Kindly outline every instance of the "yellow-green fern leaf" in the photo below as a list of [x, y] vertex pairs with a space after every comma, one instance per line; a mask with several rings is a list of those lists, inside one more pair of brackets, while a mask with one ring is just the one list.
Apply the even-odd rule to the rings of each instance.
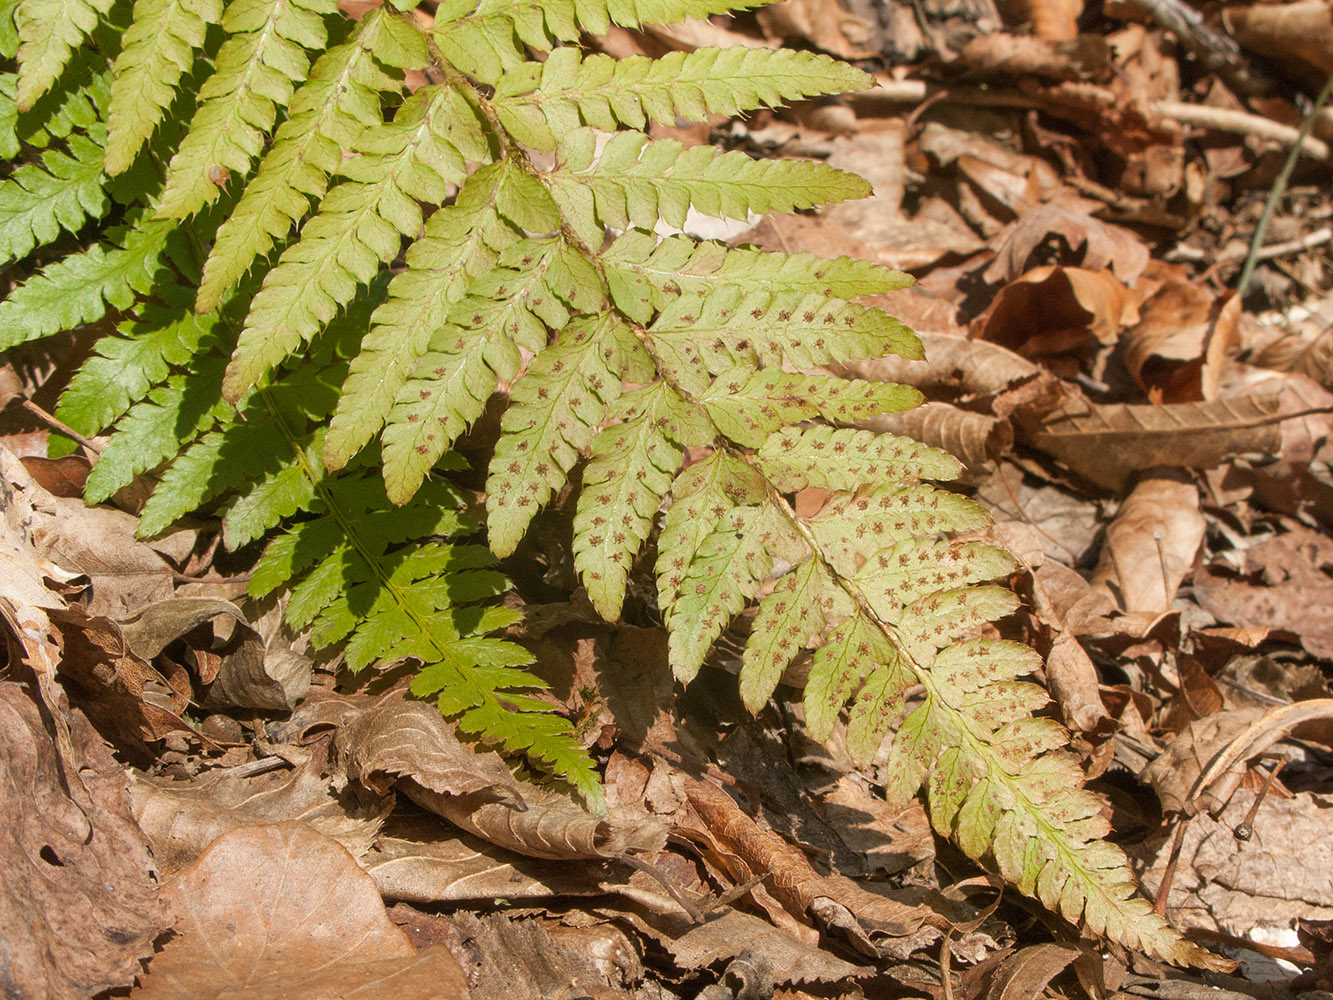
[[324, 197], [331, 174], [343, 164], [343, 149], [352, 149], [363, 129], [381, 120], [381, 94], [402, 88], [401, 69], [421, 66], [425, 60], [424, 43], [415, 28], [379, 9], [363, 18], [349, 42], [328, 50], [312, 67], [308, 80], [293, 96], [287, 120], [281, 125], [239, 203], [219, 229], [198, 293], [197, 308], [202, 312], [211, 310], [254, 261], [285, 236], [310, 207], [310, 200]]
[[232, 0], [222, 17], [222, 25], [227, 37], [217, 55], [214, 71], [199, 91], [199, 103], [186, 136], [169, 164], [166, 187], [158, 207], [159, 215], [183, 218], [193, 214], [220, 196], [229, 173], [239, 182], [249, 171], [279, 113], [288, 107], [296, 86], [305, 80], [310, 66], [306, 50], [321, 51], [328, 41], [324, 18], [337, 12], [336, 0]]
[[70, 61], [72, 54], [84, 44], [100, 19], [110, 11], [115, 0], [23, 0], [18, 6], [15, 19], [19, 40], [18, 54], [19, 74], [16, 97], [19, 110], [31, 109], [37, 100], [50, 89]]
[[466, 146], [472, 156], [487, 149], [475, 124], [469, 133], [470, 107], [452, 86], [444, 84], [421, 89], [404, 103], [394, 121], [366, 129], [358, 138], [352, 155], [338, 169], [348, 180], [329, 191], [295, 243], [284, 252], [253, 301], [224, 382], [224, 392], [232, 401], [319, 331], [381, 268], [399, 254], [403, 236], [415, 237], [423, 221], [419, 203], [443, 202], [449, 186], [467, 177], [466, 164], [456, 142]]
[[221, 19], [223, 0], [135, 0], [133, 22], [124, 34], [122, 49], [115, 62], [115, 75], [111, 95], [105, 166], [107, 174], [113, 176], [127, 169], [172, 102], [181, 79], [194, 63], [196, 50], [202, 46], [207, 28]]

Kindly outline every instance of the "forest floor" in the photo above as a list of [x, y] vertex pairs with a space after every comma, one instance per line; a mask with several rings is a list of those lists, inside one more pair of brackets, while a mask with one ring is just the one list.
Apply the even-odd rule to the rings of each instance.
[[219, 549], [217, 525], [202, 520], [151, 543], [135, 539], [133, 514], [80, 501], [86, 459], [47, 460], [40, 400], [21, 358], [3, 370], [13, 402], [0, 416], [7, 675], [36, 685], [0, 684], [0, 911], [11, 915], [1, 964], [17, 997], [44, 979], [55, 996], [459, 998], [929, 998], [933, 1000], [1274, 997], [1333, 987], [1333, 205], [1333, 110], [1306, 118], [1333, 65], [1333, 9], [1323, 0], [1253, 6], [1161, 0], [1019, 0], [997, 8], [991, 0], [792, 0], [754, 14], [590, 40], [614, 56], [733, 44], [794, 46], [828, 52], [875, 72], [878, 89], [750, 119], [669, 130], [675, 137], [768, 155], [814, 156], [869, 178], [875, 199], [739, 226], [698, 219], [693, 234], [789, 251], [866, 257], [911, 272], [919, 284], [877, 301], [921, 335], [928, 359], [866, 361], [853, 374], [919, 386], [930, 403], [875, 424], [951, 450], [967, 467], [960, 487], [985, 505], [1021, 567], [1011, 581], [1025, 605], [1008, 627], [1043, 653], [1052, 704], [1151, 900], [1193, 938], [1239, 962], [1234, 975], [1172, 969], [1086, 939], [934, 836], [922, 805], [891, 811], [877, 792], [884, 776], [804, 737], [793, 689], [755, 718], [743, 711], [725, 652], [685, 692], [672, 685], [661, 628], [600, 624], [580, 596], [531, 607], [519, 636], [604, 765], [610, 818], [603, 820], [462, 746], [432, 707], [392, 697], [408, 672], [350, 677], [282, 631], [279, 606], [246, 598], [244, 569]]

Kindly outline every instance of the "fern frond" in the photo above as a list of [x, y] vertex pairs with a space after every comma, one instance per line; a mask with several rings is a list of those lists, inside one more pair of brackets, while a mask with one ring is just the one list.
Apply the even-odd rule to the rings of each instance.
[[446, 199], [448, 185], [462, 180], [468, 175], [460, 144], [473, 159], [489, 154], [486, 140], [474, 122], [469, 130], [470, 108], [453, 86], [445, 84], [421, 89], [403, 104], [393, 122], [367, 128], [357, 139], [353, 155], [337, 171], [350, 179], [330, 190], [294, 245], [288, 248], [268, 274], [251, 307], [224, 384], [224, 391], [232, 401], [319, 331], [381, 267], [398, 255], [404, 235], [415, 237], [423, 222], [419, 202], [438, 203]]
[[112, 78], [111, 67], [100, 53], [86, 50], [73, 56], [65, 78], [69, 83], [43, 93], [28, 110], [20, 111], [17, 101], [18, 75], [13, 73], [0, 74], [0, 156], [17, 157], [21, 143], [34, 149], [46, 149], [78, 132], [88, 133], [101, 118], [101, 110], [108, 105]]
[[27, 110], [54, 85], [75, 52], [81, 47], [97, 25], [100, 18], [110, 11], [115, 0], [21, 0], [15, 18], [19, 41], [18, 53], [19, 77], [16, 95], [19, 110]]
[[[474, 330], [448, 325], [436, 332], [429, 349], [418, 361], [412, 375], [397, 393], [382, 437], [383, 471], [389, 499], [400, 504], [412, 497], [431, 468], [463, 431], [480, 416], [500, 379], [511, 380], [518, 372], [522, 360], [516, 347], [496, 324], [487, 324], [481, 312], [482, 322]], [[472, 305], [467, 299], [459, 307]]]
[[610, 406], [619, 398], [623, 380], [638, 354], [640, 371], [649, 359], [630, 328], [613, 313], [577, 319], [562, 331], [560, 343], [540, 354], [514, 388], [502, 422], [502, 434], [491, 461], [487, 489], [489, 541], [497, 555], [503, 556], [513, 553], [533, 517], [565, 481], [579, 457], [587, 451]]
[[92, 136], [76, 134], [68, 138], [69, 153], [54, 149], [42, 154], [41, 165], [23, 164], [16, 168], [10, 178], [0, 183], [0, 262], [5, 264], [23, 257], [35, 247], [53, 241], [61, 231], [76, 232], [88, 219], [100, 219], [111, 206], [102, 186], [102, 149]]
[[749, 289], [848, 299], [866, 295], [880, 294], [910, 286], [914, 281], [909, 275], [857, 258], [822, 259], [810, 254], [790, 255], [744, 248], [729, 249], [722, 244], [675, 236], [660, 240], [650, 233], [630, 231], [618, 238], [601, 256], [603, 269], [614, 304], [635, 322], [648, 323], [656, 312], [666, 309], [682, 295], [703, 294], [724, 286], [739, 285]]
[[576, 47], [555, 48], [544, 63], [525, 63], [500, 77], [492, 104], [501, 123], [516, 139], [545, 153], [556, 149], [556, 138], [585, 125], [610, 132], [622, 125], [642, 131], [650, 121], [673, 126], [679, 118], [705, 123], [710, 115], [734, 116], [742, 112], [828, 94], [867, 89], [874, 84], [871, 76], [829, 57], [811, 53], [739, 46], [727, 49], [704, 48], [689, 52], [671, 52], [658, 59], [637, 56], [618, 60], [598, 53], [583, 58]]
[[686, 377], [698, 380], [706, 373], [716, 375], [737, 367], [781, 367], [784, 361], [797, 368], [813, 368], [838, 359], [880, 357], [889, 353], [915, 358], [923, 357], [920, 341], [908, 328], [883, 312], [819, 294], [778, 294], [762, 289], [755, 290], [748, 284], [724, 285], [704, 295], [682, 295], [666, 303], [649, 328], [655, 351]]
[[460, 70], [488, 84], [496, 84], [505, 72], [519, 68], [524, 58], [524, 45], [540, 52], [550, 52], [557, 41], [577, 42], [582, 30], [594, 35], [607, 33], [611, 24], [634, 28], [646, 23], [662, 24], [762, 6], [774, 0], [605, 0], [449, 0], [438, 5], [435, 18], [435, 40], [445, 58]]
[[837, 429], [825, 426], [785, 427], [765, 439], [757, 454], [759, 466], [776, 488], [784, 492], [794, 492], [811, 486], [843, 491], [854, 490], [862, 484], [910, 478], [946, 480], [955, 478], [962, 470], [960, 461], [948, 453], [903, 437], [847, 428]]
[[128, 167], [171, 103], [181, 79], [194, 62], [196, 50], [202, 47], [207, 27], [221, 20], [223, 0], [135, 0], [133, 22], [124, 34], [122, 48], [115, 62], [115, 76], [111, 96], [105, 168], [108, 175], [118, 175]]
[[[690, 564], [669, 615], [664, 615], [670, 631], [670, 656], [674, 675], [684, 682], [696, 676], [711, 646], [734, 617], [757, 593], [772, 567], [766, 535], [780, 526], [766, 506], [742, 506], [731, 509], [699, 545]], [[690, 624], [685, 627], [671, 627], [677, 617]]]
[[134, 303], [136, 294], [147, 294], [160, 271], [169, 238], [176, 229], [174, 223], [149, 220], [130, 227], [118, 227], [110, 231], [103, 242], [56, 262], [14, 289], [0, 305], [0, 350], [97, 320], [110, 308], [127, 309]]
[[131, 482], [135, 476], [152, 469], [178, 454], [182, 441], [191, 440], [202, 430], [224, 416], [227, 408], [220, 395], [222, 365], [214, 357], [195, 367], [189, 376], [175, 376], [151, 391], [146, 400], [134, 406], [116, 426], [116, 432], [88, 476], [84, 496], [89, 503], [100, 503]]
[[427, 220], [423, 236], [406, 251], [406, 269], [394, 277], [388, 287], [388, 298], [373, 314], [370, 327], [352, 364], [327, 436], [323, 460], [330, 469], [341, 468], [373, 437], [386, 420], [388, 407], [428, 349], [431, 335], [447, 324], [451, 309], [460, 302], [471, 279], [493, 267], [500, 251], [519, 239], [519, 234], [501, 220], [494, 203], [495, 188], [485, 183], [499, 178], [501, 171], [477, 172], [466, 184], [454, 204], [438, 210]]
[[[183, 300], [174, 308], [149, 302], [139, 312], [139, 318], [126, 322], [116, 331], [121, 335], [102, 337], [62, 395], [55, 415], [79, 432], [91, 437], [106, 429], [135, 403], [145, 399], [153, 387], [166, 381], [173, 367], [183, 367], [193, 356], [223, 344], [218, 329], [219, 313], [197, 316]], [[173, 291], [194, 298], [191, 291], [179, 288]]]
[[600, 245], [603, 229], [652, 228], [661, 220], [681, 228], [691, 207], [706, 215], [744, 220], [752, 213], [788, 212], [821, 204], [865, 197], [873, 192], [864, 179], [813, 160], [756, 160], [739, 151], [723, 152], [708, 144], [686, 148], [679, 140], [650, 141], [644, 134], [628, 131], [614, 133], [597, 152], [598, 133], [585, 127], [562, 136], [557, 146], [557, 167], [546, 176], [546, 183], [570, 224], [589, 245]]
[[403, 69], [421, 67], [427, 58], [420, 34], [404, 21], [377, 8], [361, 20], [350, 41], [328, 50], [316, 61], [305, 84], [293, 95], [287, 120], [283, 122], [239, 203], [218, 231], [214, 246], [206, 264], [196, 307], [201, 312], [212, 310], [229, 288], [249, 269], [254, 260], [285, 236], [310, 207], [310, 200], [324, 197], [330, 176], [342, 165], [342, 150], [353, 148], [357, 138], [368, 125], [381, 122], [381, 94], [401, 90]]
[[631, 563], [648, 534], [654, 516], [683, 458], [682, 445], [709, 440], [711, 429], [700, 426], [698, 414], [666, 385], [659, 383], [622, 395], [609, 417], [620, 421], [597, 434], [592, 443], [593, 458], [586, 468], [574, 520], [574, 562], [596, 610], [610, 622], [619, 617]]
[[328, 41], [324, 17], [337, 14], [336, 0], [232, 0], [222, 17], [222, 25], [227, 37], [217, 55], [214, 71], [199, 91], [199, 103], [186, 136], [168, 166], [166, 187], [158, 208], [159, 214], [183, 219], [218, 198], [228, 173], [244, 178], [263, 146], [265, 134], [273, 127], [278, 110], [288, 108], [296, 86], [305, 80], [310, 66], [306, 50], [321, 51]]

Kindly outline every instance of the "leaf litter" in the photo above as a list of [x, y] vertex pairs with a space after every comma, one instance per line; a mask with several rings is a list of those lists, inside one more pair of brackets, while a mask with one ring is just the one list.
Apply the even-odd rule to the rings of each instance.
[[[952, 451], [1022, 564], [1017, 583], [1027, 605], [1006, 627], [1044, 652], [1053, 712], [1073, 730], [1083, 762], [1160, 909], [1205, 940], [1236, 948], [1257, 939], [1325, 986], [1311, 943], [1331, 918], [1329, 670], [1333, 669], [1333, 400], [1328, 114], [1317, 123], [1245, 298], [1233, 292], [1263, 200], [1304, 112], [1295, 92], [1330, 67], [1328, 4], [1226, 5], [1203, 16], [1174, 0], [1108, 2], [1096, 17], [1075, 0], [1002, 5], [793, 0], [751, 16], [635, 33], [615, 28], [600, 45], [620, 56], [717, 44], [799, 44], [880, 68], [878, 90], [737, 122], [661, 132], [764, 154], [813, 155], [868, 175], [877, 198], [812, 215], [770, 217], [739, 239], [774, 248], [866, 256], [913, 271], [920, 283], [881, 302], [924, 336], [926, 361], [889, 358], [848, 366], [851, 375], [918, 386], [928, 405], [873, 424]], [[571, 795], [465, 741], [430, 705], [405, 699], [399, 673], [351, 679], [334, 659], [314, 662], [228, 574], [246, 571], [206, 522], [146, 544], [134, 538], [134, 514], [78, 501], [86, 459], [43, 460], [30, 410], [11, 407], [0, 453], [4, 523], [0, 594], [9, 654], [0, 687], [9, 830], [0, 852], [8, 976], [22, 996], [80, 996], [133, 986], [136, 996], [681, 997], [927, 996], [943, 1000], [1263, 994], [1263, 984], [1164, 970], [1136, 957], [1108, 955], [975, 882], [976, 868], [933, 838], [920, 803], [896, 813], [878, 795], [876, 772], [853, 768], [839, 727], [826, 747], [803, 738], [792, 688], [752, 720], [739, 705], [727, 642], [683, 696], [672, 685], [661, 631], [645, 621], [607, 627], [552, 569], [541, 586], [519, 587], [535, 669], [606, 766], [608, 814], [592, 816]], [[16, 400], [41, 386], [9, 367]]]

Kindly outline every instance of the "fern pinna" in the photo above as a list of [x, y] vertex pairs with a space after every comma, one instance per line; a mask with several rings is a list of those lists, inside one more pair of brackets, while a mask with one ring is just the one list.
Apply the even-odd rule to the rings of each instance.
[[[1016, 607], [1011, 592], [987, 583], [1013, 568], [1001, 549], [951, 536], [986, 522], [977, 504], [927, 484], [958, 472], [954, 458], [909, 440], [850, 428], [857, 419], [918, 403], [914, 389], [832, 378], [820, 366], [894, 352], [918, 357], [921, 345], [900, 323], [852, 300], [904, 286], [906, 276], [862, 261], [771, 253], [655, 233], [663, 223], [679, 232], [690, 211], [736, 219], [869, 195], [865, 181], [814, 161], [765, 160], [646, 136], [647, 123], [705, 119], [871, 85], [866, 74], [821, 55], [749, 48], [616, 60], [580, 49], [582, 35], [762, 5], [761, 0], [441, 0], [429, 14], [397, 0], [352, 21], [323, 0], [10, 0], [0, 3], [0, 142], [11, 166], [0, 186], [0, 250], [27, 275], [0, 304], [0, 346], [94, 324], [101, 333], [57, 414], [81, 434], [112, 433], [87, 487], [101, 501], [146, 471], [157, 476], [140, 528], [151, 535], [197, 507], [220, 508], [228, 546], [268, 540], [252, 579], [256, 596], [286, 587], [288, 621], [357, 667], [412, 658], [421, 664], [413, 688], [482, 739], [528, 755], [600, 802], [598, 779], [569, 722], [549, 709], [522, 648], [497, 636], [517, 615], [492, 600], [508, 586], [495, 561], [514, 552], [536, 515], [579, 470], [573, 561], [597, 611], [618, 618], [635, 556], [656, 530], [658, 600], [677, 677], [689, 682], [732, 617], [760, 596], [739, 679], [746, 705], [758, 710], [801, 650], [814, 650], [804, 704], [811, 733], [827, 739], [845, 707], [851, 751], [867, 763], [889, 737], [889, 796], [900, 800], [926, 787], [933, 824], [1028, 893], [1092, 930], [1177, 962], [1212, 963], [1133, 895], [1133, 879], [1054, 722], [1034, 715], [1046, 695], [1023, 678], [1040, 665], [1027, 647], [975, 634]], [[482, 502], [450, 482], [464, 462], [450, 448], [498, 394], [507, 400]], [[798, 515], [791, 497], [809, 486], [829, 491], [821, 510]]]

